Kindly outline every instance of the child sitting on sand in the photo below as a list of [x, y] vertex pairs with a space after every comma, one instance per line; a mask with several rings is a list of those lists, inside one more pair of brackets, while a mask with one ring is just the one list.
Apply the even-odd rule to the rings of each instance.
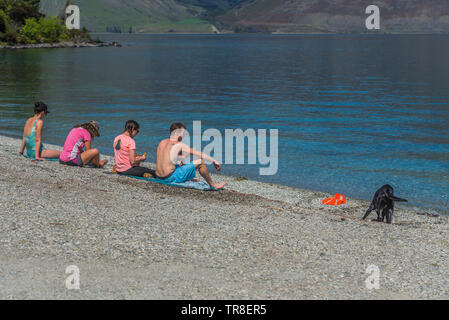
[[43, 120], [44, 116], [49, 113], [47, 106], [42, 102], [35, 102], [34, 109], [34, 116], [28, 119], [24, 127], [23, 134], [22, 144], [20, 150], [20, 154], [24, 155], [25, 147], [26, 149], [26, 156], [35, 160], [56, 159], [60, 156], [60, 152], [55, 150], [50, 150], [44, 149], [42, 142], [42, 136]]
[[[63, 150], [60, 155], [60, 163], [73, 166], [78, 166], [82, 167], [90, 162], [97, 168], [102, 168], [108, 162], [105, 160], [100, 160], [100, 155], [99, 150], [91, 147], [91, 142], [95, 136], [99, 138], [99, 124], [95, 121], [90, 121], [90, 122], [76, 126], [71, 130], [66, 139]], [[85, 146], [85, 151], [82, 150]]]
[[133, 138], [139, 133], [139, 124], [133, 120], [126, 121], [124, 132], [115, 138], [113, 144], [115, 163], [115, 169], [118, 174], [142, 177], [150, 177], [154, 176], [154, 170], [144, 167], [140, 167], [140, 163], [146, 161], [146, 155], [141, 156], [136, 154], [136, 144]]

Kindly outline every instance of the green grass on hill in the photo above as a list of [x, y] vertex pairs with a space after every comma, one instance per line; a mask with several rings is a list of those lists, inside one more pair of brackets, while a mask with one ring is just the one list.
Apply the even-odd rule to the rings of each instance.
[[155, 23], [149, 24], [138, 31], [146, 33], [163, 33], [167, 32], [188, 33], [212, 33], [211, 25], [205, 21], [195, 18], [189, 18], [187, 19], [183, 19], [176, 22], [165, 22], [163, 21]]
[[[200, 17], [204, 11], [203, 7], [193, 6], [187, 6], [174, 0], [155, 1], [141, 0], [70, 0], [71, 4], [79, 5], [81, 17], [81, 25], [94, 32], [103, 32], [113, 29], [123, 32], [127, 32], [132, 28], [133, 32], [153, 32], [157, 33], [173, 31], [178, 32], [207, 33], [211, 33], [212, 30], [205, 20]], [[62, 9], [53, 9], [59, 6], [64, 7], [65, 0], [42, 0], [41, 11], [54, 14]]]

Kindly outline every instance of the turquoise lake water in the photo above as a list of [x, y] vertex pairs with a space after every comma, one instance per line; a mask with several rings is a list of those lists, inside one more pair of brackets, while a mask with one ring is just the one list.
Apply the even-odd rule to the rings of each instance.
[[449, 211], [449, 36], [438, 35], [146, 35], [99, 35], [103, 40], [119, 40], [123, 48], [46, 49], [18, 51], [0, 51], [0, 134], [19, 136], [27, 116], [32, 114], [32, 101], [41, 100], [48, 104], [51, 112], [45, 123], [44, 142], [62, 145], [72, 125], [94, 119], [100, 122], [102, 136], [93, 143], [104, 153], [112, 154], [112, 141], [121, 131], [126, 120], [135, 118], [141, 125], [140, 133], [136, 138], [138, 152], [148, 152], [150, 160], [154, 161], [157, 142], [166, 136], [171, 122], [182, 121], [191, 130], [193, 120], [201, 120], [203, 129], [275, 129], [279, 129], [279, 169], [275, 176], [259, 176], [259, 165], [225, 165], [222, 173], [269, 182], [369, 199], [380, 186], [389, 182], [395, 189], [396, 195], [407, 199], [414, 205]]

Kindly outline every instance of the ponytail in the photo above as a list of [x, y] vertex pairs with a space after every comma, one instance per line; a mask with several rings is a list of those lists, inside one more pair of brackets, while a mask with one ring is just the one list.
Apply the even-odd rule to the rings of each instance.
[[134, 120], [128, 120], [125, 125], [125, 129], [124, 131], [129, 133], [130, 136], [132, 136], [132, 131], [135, 130], [139, 130], [140, 127], [138, 123]]

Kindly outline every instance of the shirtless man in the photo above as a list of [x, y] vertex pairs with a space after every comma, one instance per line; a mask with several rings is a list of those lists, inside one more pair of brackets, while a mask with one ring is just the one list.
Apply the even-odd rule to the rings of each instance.
[[[202, 152], [199, 152], [192, 149], [185, 144], [181, 142], [185, 132], [186, 128], [182, 123], [173, 123], [170, 128], [170, 138], [161, 141], [157, 149], [157, 155], [156, 174], [158, 178], [169, 182], [182, 183], [194, 179], [195, 175], [195, 171], [197, 168], [200, 174], [212, 188], [219, 189], [223, 189], [227, 182], [217, 183], [213, 181], [204, 160], [209, 161], [213, 163], [217, 171], [221, 171], [221, 166], [219, 162]], [[200, 158], [186, 164], [178, 165], [176, 160], [180, 158], [180, 155], [186, 155], [189, 154]]]

